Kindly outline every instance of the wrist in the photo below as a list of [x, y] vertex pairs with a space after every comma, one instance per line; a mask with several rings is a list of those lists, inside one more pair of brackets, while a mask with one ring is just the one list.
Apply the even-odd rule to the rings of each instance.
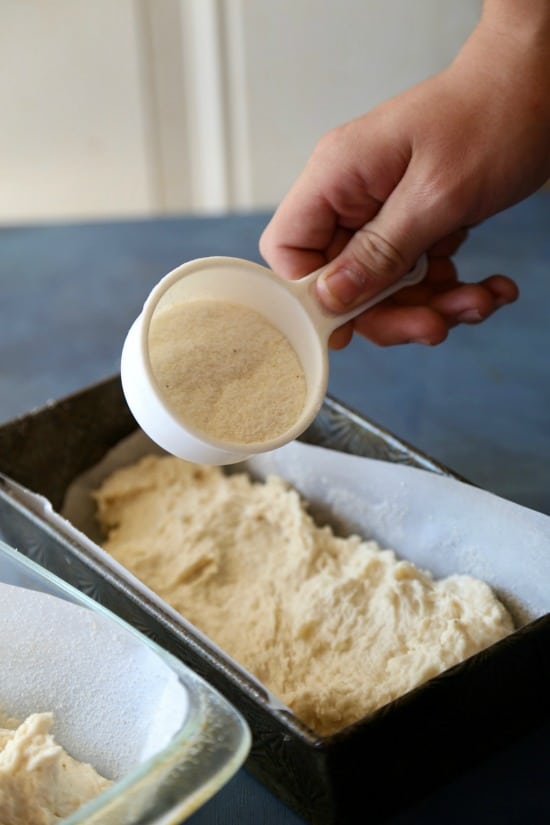
[[548, 80], [550, 76], [550, 0], [485, 0], [480, 21], [453, 61], [454, 65], [459, 67], [459, 76], [477, 83], [486, 81], [485, 88], [509, 101], [515, 100], [520, 109], [528, 108], [539, 113], [546, 125], [550, 125], [550, 97], [548, 93]]
[[532, 49], [542, 53], [550, 62], [550, 0], [484, 0], [480, 23], [480, 27], [489, 29], [495, 34], [506, 38], [520, 46], [527, 49]]

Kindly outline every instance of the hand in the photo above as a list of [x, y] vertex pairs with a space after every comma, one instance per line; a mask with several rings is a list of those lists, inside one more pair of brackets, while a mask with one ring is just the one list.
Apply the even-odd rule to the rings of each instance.
[[[429, 273], [420, 285], [406, 288], [333, 333], [331, 345], [336, 348], [347, 345], [354, 330], [383, 346], [408, 342], [438, 344], [458, 323], [477, 323], [517, 298], [518, 290], [512, 279], [496, 274], [475, 284], [462, 284], [450, 258], [465, 238], [468, 228], [533, 193], [550, 175], [550, 103], [548, 99], [548, 77], [550, 73], [550, 42], [536, 29], [486, 14], [453, 63], [444, 71], [323, 137], [302, 173], [281, 204], [261, 237], [260, 250], [272, 269], [288, 279], [300, 277], [327, 264], [318, 286], [320, 301], [336, 312], [348, 311], [402, 276], [425, 251], [429, 257]], [[489, 9], [507, 7], [504, 0]]]

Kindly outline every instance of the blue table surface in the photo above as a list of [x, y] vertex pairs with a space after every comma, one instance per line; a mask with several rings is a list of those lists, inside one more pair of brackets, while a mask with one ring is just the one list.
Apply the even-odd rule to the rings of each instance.
[[[521, 289], [521, 300], [478, 327], [457, 328], [441, 347], [429, 348], [418, 345], [383, 349], [357, 338], [346, 350], [332, 354], [329, 393], [478, 485], [521, 504], [550, 514], [550, 383], [548, 351], [550, 347], [550, 193], [542, 192], [475, 229], [457, 259], [464, 280], [474, 280], [499, 271], [517, 278]], [[260, 260], [257, 241], [269, 215], [258, 213], [208, 217], [182, 217], [97, 223], [7, 227], [0, 229], [0, 423], [117, 372], [123, 338], [152, 286], [175, 265], [196, 257], [222, 254]], [[537, 825], [550, 822], [550, 723], [546, 723], [390, 821], [390, 825], [473, 823]], [[303, 821], [243, 770], [218, 794], [189, 820], [193, 825], [300, 825]], [[357, 817], [357, 823], [368, 822], [366, 813]]]

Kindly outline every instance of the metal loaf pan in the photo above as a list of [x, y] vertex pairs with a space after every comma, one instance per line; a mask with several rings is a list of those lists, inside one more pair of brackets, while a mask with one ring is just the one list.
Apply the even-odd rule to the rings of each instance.
[[[218, 689], [246, 718], [254, 739], [246, 767], [309, 822], [318, 825], [346, 825], [357, 821], [356, 810], [368, 810], [368, 823], [380, 823], [496, 749], [530, 729], [547, 716], [550, 681], [550, 616], [541, 617], [479, 654], [445, 672], [336, 735], [320, 739], [284, 708], [274, 708], [262, 688], [190, 626], [177, 620], [106, 561], [104, 552], [57, 515], [67, 488], [75, 477], [98, 462], [109, 449], [136, 428], [123, 397], [117, 376], [0, 427], [0, 536], [46, 568], [98, 601], [165, 648]], [[397, 462], [452, 476], [450, 471], [329, 397], [303, 440], [345, 452]]]

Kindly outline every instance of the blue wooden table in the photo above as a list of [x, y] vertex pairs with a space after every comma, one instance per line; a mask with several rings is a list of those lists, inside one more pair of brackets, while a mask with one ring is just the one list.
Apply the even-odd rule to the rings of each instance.
[[[446, 343], [434, 349], [414, 345], [382, 350], [358, 338], [346, 350], [331, 355], [330, 393], [480, 486], [550, 515], [550, 193], [541, 193], [475, 229], [458, 259], [464, 280], [476, 279], [498, 271], [517, 277], [522, 291], [520, 301], [481, 326], [455, 329]], [[118, 371], [119, 355], [124, 337], [152, 285], [171, 268], [194, 257], [223, 254], [259, 260], [257, 241], [268, 216], [262, 213], [211, 218], [187, 218], [10, 228], [0, 229], [0, 423]], [[391, 825], [536, 824], [550, 823], [550, 722], [540, 728], [391, 821]], [[213, 800], [191, 818], [192, 825], [301, 825], [302, 821], [242, 770]], [[357, 823], [368, 822], [366, 813], [358, 816]]]

